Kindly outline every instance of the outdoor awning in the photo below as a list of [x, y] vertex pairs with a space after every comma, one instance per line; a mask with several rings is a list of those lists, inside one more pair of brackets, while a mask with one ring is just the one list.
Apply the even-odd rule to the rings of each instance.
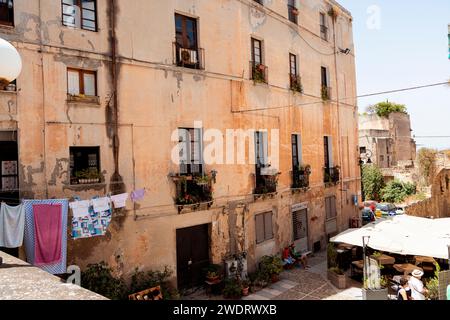
[[450, 218], [438, 219], [428, 219], [404, 215], [397, 216], [379, 219], [359, 229], [350, 229], [329, 240], [336, 243], [345, 243], [362, 247], [363, 245], [363, 236], [370, 236], [368, 243], [368, 247], [381, 251], [404, 255], [414, 255], [431, 257], [445, 259], [449, 259], [450, 231]]

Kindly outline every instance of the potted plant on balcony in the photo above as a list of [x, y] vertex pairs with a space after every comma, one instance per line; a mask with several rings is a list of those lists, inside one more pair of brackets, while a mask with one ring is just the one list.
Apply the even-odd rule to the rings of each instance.
[[298, 8], [295, 8], [295, 7], [291, 9], [292, 14], [297, 16], [299, 13], [299, 12]]
[[278, 282], [279, 280], [279, 276], [283, 270], [283, 264], [281, 258], [277, 256], [273, 255], [269, 256], [267, 255], [262, 257], [260, 264], [261, 271], [262, 271], [270, 276], [272, 283]]
[[329, 90], [330, 91], [328, 87], [326, 86], [322, 86], [321, 89], [321, 96], [323, 101], [327, 101], [330, 100], [330, 94]]
[[209, 185], [211, 181], [211, 177], [207, 175], [198, 175], [200, 176], [196, 176], [194, 180], [196, 184], [200, 186], [204, 186]]
[[244, 280], [241, 282], [242, 290], [242, 295], [244, 296], [248, 296], [249, 294], [250, 284], [251, 284], [249, 280]]

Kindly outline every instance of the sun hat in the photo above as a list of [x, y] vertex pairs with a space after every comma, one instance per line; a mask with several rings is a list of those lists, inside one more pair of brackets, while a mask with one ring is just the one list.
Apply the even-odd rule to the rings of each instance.
[[412, 272], [412, 276], [417, 277], [422, 277], [424, 274], [424, 272], [420, 270], [416, 269]]

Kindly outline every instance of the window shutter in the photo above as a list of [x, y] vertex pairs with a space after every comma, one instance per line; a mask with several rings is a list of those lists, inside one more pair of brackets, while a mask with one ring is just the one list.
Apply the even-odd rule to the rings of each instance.
[[268, 132], [263, 132], [261, 133], [262, 139], [262, 157], [263, 163], [264, 165], [268, 165]]
[[80, 94], [79, 79], [79, 72], [77, 71], [68, 70], [68, 93], [74, 95], [78, 95]]
[[180, 150], [179, 151], [179, 155], [180, 173], [183, 174], [187, 174], [187, 165], [189, 161], [189, 144], [190, 146], [189, 131], [186, 129], [179, 129], [179, 146]]
[[336, 197], [332, 196], [334, 197], [330, 197], [330, 201], [331, 205], [330, 204], [331, 217], [329, 218], [335, 218], [337, 216], [336, 207]]
[[95, 74], [89, 73], [84, 73], [84, 94], [87, 96], [96, 96], [96, 78]]
[[329, 164], [330, 168], [334, 167], [333, 160], [333, 148], [332, 137], [327, 137], [328, 139], [328, 156]]
[[292, 215], [293, 223], [293, 227], [294, 241], [299, 240], [299, 236], [301, 231], [300, 230], [300, 226], [299, 222], [300, 216], [300, 212], [298, 211], [296, 211], [292, 213], [293, 217]]
[[262, 214], [260, 214], [255, 216], [255, 223], [256, 239], [256, 243], [260, 243], [264, 242], [265, 238], [264, 223], [264, 215]]
[[330, 198], [328, 197], [326, 198], [325, 199], [325, 204], [326, 218], [327, 220], [330, 219]]
[[299, 133], [297, 136], [297, 151], [298, 161], [299, 165], [302, 165], [303, 161], [302, 160], [302, 143], [301, 136]]
[[265, 238], [265, 240], [269, 240], [273, 238], [273, 232], [272, 215], [273, 215], [272, 212], [267, 212], [269, 213], [264, 214]]

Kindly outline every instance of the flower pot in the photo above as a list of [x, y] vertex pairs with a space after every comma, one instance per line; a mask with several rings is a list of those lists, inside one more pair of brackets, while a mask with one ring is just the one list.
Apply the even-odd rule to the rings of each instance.
[[334, 286], [339, 289], [345, 289], [347, 286], [347, 278], [345, 274], [341, 275], [333, 271], [328, 271], [327, 273], [327, 277]]
[[271, 278], [272, 283], [275, 283], [279, 281], [280, 279], [279, 280], [279, 275], [277, 274], [273, 274], [272, 273]]
[[362, 292], [363, 300], [388, 300], [388, 288], [378, 289], [364, 289], [363, 287]]
[[247, 288], [243, 288], [242, 291], [242, 295], [244, 296], [248, 296], [249, 294], [249, 287], [245, 287]]
[[218, 276], [211, 277], [207, 277], [207, 281], [210, 282], [217, 282], [219, 280], [219, 276], [217, 275]]

